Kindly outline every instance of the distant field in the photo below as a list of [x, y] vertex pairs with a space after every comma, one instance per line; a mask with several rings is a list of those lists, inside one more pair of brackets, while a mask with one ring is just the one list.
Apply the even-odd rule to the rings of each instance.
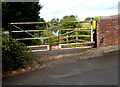
[[89, 23], [81, 23], [83, 29], [84, 28], [91, 28], [91, 24]]

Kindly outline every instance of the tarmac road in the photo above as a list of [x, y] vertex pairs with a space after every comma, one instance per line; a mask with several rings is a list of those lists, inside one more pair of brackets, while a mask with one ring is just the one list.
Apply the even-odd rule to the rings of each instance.
[[3, 85], [117, 85], [118, 83], [118, 53], [117, 51], [115, 52], [108, 53], [103, 56], [95, 58], [83, 60], [75, 60], [67, 58], [63, 59], [59, 59], [55, 61], [53, 61], [47, 64], [46, 65], [44, 68], [28, 72], [17, 76], [11, 77], [3, 78]]

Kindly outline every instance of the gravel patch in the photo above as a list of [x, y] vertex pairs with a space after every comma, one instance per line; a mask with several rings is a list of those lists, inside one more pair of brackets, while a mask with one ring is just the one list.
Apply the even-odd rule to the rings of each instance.
[[118, 51], [119, 50], [118, 45], [116, 46], [109, 46], [105, 47], [93, 48], [81, 50], [82, 49], [74, 49], [60, 50], [47, 51], [41, 52], [36, 52], [35, 56], [36, 55], [39, 59], [40, 57], [40, 61], [43, 62], [53, 60], [64, 58], [77, 59], [83, 59], [94, 58], [100, 56], [104, 55], [103, 54], [115, 51]]
[[38, 57], [42, 58], [43, 57], [56, 56], [70, 54], [76, 54], [77, 53], [84, 52], [86, 50], [76, 49], [65, 49], [63, 50], [58, 50], [44, 51], [34, 52], [34, 54]]

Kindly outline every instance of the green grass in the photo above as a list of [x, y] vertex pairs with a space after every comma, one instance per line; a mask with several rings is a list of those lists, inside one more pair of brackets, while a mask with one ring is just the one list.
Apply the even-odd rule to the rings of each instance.
[[91, 24], [89, 23], [81, 23], [83, 29], [84, 28], [91, 28]]

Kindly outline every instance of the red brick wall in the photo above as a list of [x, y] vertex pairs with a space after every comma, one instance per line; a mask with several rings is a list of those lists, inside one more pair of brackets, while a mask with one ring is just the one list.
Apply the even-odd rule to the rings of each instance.
[[118, 21], [120, 21], [120, 19], [116, 18], [112, 17], [114, 18], [104, 19], [102, 19], [97, 22], [97, 47], [109, 46], [116, 45], [120, 45], [120, 40], [119, 36], [120, 32], [120, 24], [118, 24]]

